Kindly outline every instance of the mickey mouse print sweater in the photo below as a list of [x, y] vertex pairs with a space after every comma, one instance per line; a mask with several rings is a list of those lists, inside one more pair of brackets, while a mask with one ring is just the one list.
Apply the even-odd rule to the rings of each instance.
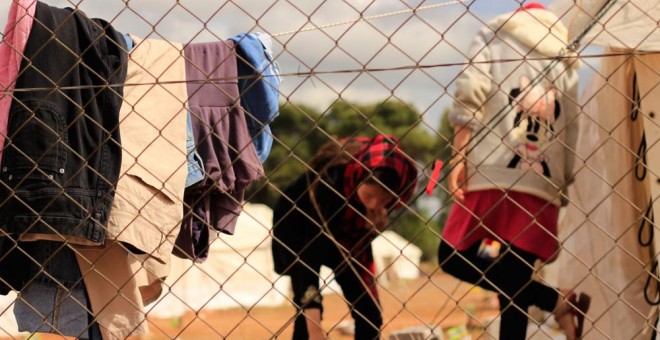
[[[558, 206], [562, 203], [562, 191], [570, 181], [578, 130], [576, 118], [577, 112], [578, 61], [571, 52], [565, 52], [569, 34], [557, 16], [547, 10], [539, 8], [530, 8], [508, 13], [495, 18], [478, 33], [471, 46], [468, 54], [469, 62], [457, 80], [454, 106], [448, 115], [455, 131], [466, 129], [472, 130], [470, 142], [462, 152], [467, 158], [467, 186], [469, 191], [496, 189], [510, 190], [530, 194], [546, 200]], [[562, 57], [560, 62], [552, 62], [558, 55]]]

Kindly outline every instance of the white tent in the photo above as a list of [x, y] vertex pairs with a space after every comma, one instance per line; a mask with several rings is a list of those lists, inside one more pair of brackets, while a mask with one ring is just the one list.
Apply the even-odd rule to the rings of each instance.
[[[263, 307], [280, 305], [286, 303], [290, 294], [290, 282], [288, 277], [279, 275], [274, 272], [271, 251], [272, 210], [265, 205], [248, 203], [239, 217], [235, 235], [221, 235], [213, 242], [206, 262], [194, 265], [189, 260], [173, 259], [171, 272], [166, 282], [165, 292], [159, 301], [147, 307], [150, 316], [164, 318], [180, 316], [189, 311], [220, 309], [258, 306]], [[379, 272], [379, 283], [384, 284], [393, 278], [412, 279], [419, 277], [419, 266], [421, 250], [393, 232], [388, 231], [379, 236], [373, 243], [375, 261]], [[340, 291], [332, 279], [329, 271], [325, 267], [320, 274], [330, 283], [324, 292], [328, 293]]]
[[399, 279], [412, 280], [418, 278], [420, 274], [419, 268], [422, 251], [417, 247], [393, 231], [385, 231], [373, 241], [373, 247], [375, 262], [379, 283], [383, 285], [388, 285], [390, 278]]
[[170, 274], [166, 282], [165, 292], [159, 301], [147, 307], [150, 316], [163, 318], [180, 316], [189, 311], [224, 309], [237, 307], [268, 306], [280, 305], [286, 301], [290, 284], [286, 277], [281, 277], [274, 272], [271, 251], [271, 237], [269, 233], [272, 225], [272, 210], [265, 205], [255, 204], [246, 204], [238, 220], [235, 235], [221, 235], [211, 243], [208, 260], [201, 264], [194, 264], [190, 261], [172, 257], [172, 265]]
[[[560, 221], [560, 236], [564, 250], [555, 265], [559, 267], [559, 286], [572, 287], [592, 295], [592, 306], [588, 314], [585, 339], [613, 338], [618, 339], [649, 338], [653, 331], [649, 328], [655, 321], [656, 309], [645, 300], [644, 287], [651, 270], [650, 265], [659, 247], [660, 237], [656, 236], [648, 245], [644, 244], [649, 238], [652, 228], [658, 236], [658, 229], [652, 223], [650, 212], [660, 217], [660, 203], [649, 205], [660, 197], [660, 126], [653, 112], [660, 112], [660, 77], [657, 72], [660, 68], [660, 58], [655, 54], [644, 54], [640, 51], [660, 51], [660, 32], [656, 23], [660, 18], [660, 2], [653, 0], [621, 0], [616, 2], [582, 40], [582, 45], [592, 44], [606, 47], [606, 57], [600, 58], [600, 69], [583, 94], [581, 100], [583, 111], [579, 119], [581, 132], [576, 152], [580, 161], [575, 166], [576, 176], [575, 183], [569, 190], [570, 203]], [[608, 0], [590, 0], [578, 1], [558, 0], [551, 6], [564, 20], [573, 36], [578, 36]], [[652, 287], [650, 297], [656, 298]]]
[[[420, 261], [422, 253], [421, 249], [411, 243], [393, 231], [384, 231], [372, 242], [377, 281], [380, 286], [387, 286], [391, 284], [395, 284], [398, 280], [414, 280], [420, 276]], [[320, 273], [322, 287], [325, 281], [326, 286], [322, 293], [328, 294], [341, 292], [341, 289], [334, 279], [331, 269], [322, 266]]]

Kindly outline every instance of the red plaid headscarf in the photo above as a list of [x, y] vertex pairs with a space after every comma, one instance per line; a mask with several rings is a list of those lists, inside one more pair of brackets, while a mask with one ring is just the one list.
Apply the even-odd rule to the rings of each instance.
[[348, 163], [344, 175], [344, 197], [357, 199], [355, 192], [359, 184], [376, 168], [389, 168], [393, 170], [397, 173], [399, 180], [399, 185], [394, 191], [399, 196], [399, 200], [395, 203], [397, 207], [409, 200], [416, 186], [417, 175], [417, 171], [414, 165], [408, 156], [400, 150], [398, 140], [395, 136], [387, 135], [378, 135], [370, 139], [367, 137], [362, 137], [357, 140], [364, 142], [364, 146], [355, 153], [355, 161]]
[[344, 181], [343, 192], [350, 204], [345, 210], [344, 219], [334, 234], [337, 241], [351, 253], [351, 257], [362, 265], [357, 269], [364, 284], [368, 286], [374, 298], [378, 301], [378, 294], [375, 282], [375, 269], [371, 243], [378, 234], [375, 230], [366, 227], [367, 221], [355, 210], [362, 205], [357, 196], [356, 191], [359, 185], [377, 168], [389, 168], [395, 171], [398, 176], [398, 186], [393, 188], [398, 197], [391, 208], [397, 208], [409, 201], [415, 189], [417, 181], [417, 170], [411, 160], [399, 147], [398, 139], [390, 135], [378, 135], [372, 138], [366, 137], [360, 137], [353, 141], [365, 144], [353, 154], [355, 159], [347, 164], [344, 173]]
[[399, 207], [410, 199], [415, 189], [417, 180], [417, 170], [411, 160], [399, 147], [398, 139], [390, 135], [378, 135], [372, 138], [362, 137], [357, 140], [365, 144], [354, 154], [355, 160], [348, 163], [345, 168], [343, 191], [350, 204], [346, 209], [343, 222], [339, 228], [339, 233], [335, 236], [346, 249], [359, 251], [365, 244], [370, 243], [377, 234], [370, 228], [366, 228], [367, 222], [355, 209], [362, 206], [357, 196], [356, 191], [358, 187], [370, 174], [375, 168], [389, 168], [395, 171], [398, 176], [398, 186], [394, 191], [399, 196], [391, 208]]

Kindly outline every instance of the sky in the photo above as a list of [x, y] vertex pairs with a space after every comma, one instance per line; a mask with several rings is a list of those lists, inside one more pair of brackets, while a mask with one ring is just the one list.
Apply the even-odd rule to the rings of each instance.
[[[465, 61], [465, 54], [472, 38], [482, 26], [496, 15], [519, 8], [521, 2], [514, 0], [476, 0], [410, 13], [399, 14], [356, 23], [361, 14], [371, 16], [399, 11], [413, 7], [440, 4], [447, 0], [426, 1], [420, 0], [332, 0], [320, 1], [298, 0], [236, 0], [230, 1], [166, 0], [43, 0], [50, 5], [62, 7], [77, 6], [89, 15], [110, 21], [117, 30], [149, 38], [165, 39], [182, 43], [225, 39], [241, 32], [264, 32], [273, 36], [275, 57], [284, 76], [281, 91], [281, 100], [309, 105], [323, 112], [337, 99], [345, 99], [362, 103], [372, 103], [387, 100], [400, 100], [410, 103], [421, 112], [425, 125], [431, 129], [438, 128], [441, 111], [450, 106], [454, 80], [460, 71], [461, 66], [442, 66], [448, 64], [457, 64]], [[339, 22], [351, 23], [317, 30], [301, 31], [306, 28]], [[0, 9], [0, 28], [5, 26], [9, 1], [5, 1], [7, 5]], [[410, 69], [422, 64], [424, 68]], [[552, 1], [540, 1], [547, 5]]]

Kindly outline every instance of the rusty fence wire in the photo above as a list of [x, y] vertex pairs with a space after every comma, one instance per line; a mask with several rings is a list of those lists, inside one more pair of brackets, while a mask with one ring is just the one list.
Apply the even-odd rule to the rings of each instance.
[[651, 0], [500, 0], [409, 1], [291, 0], [164, 1], [12, 0], [0, 5], [3, 31], [0, 49], [0, 294], [0, 338], [163, 339], [376, 338], [399, 339], [575, 339], [579, 331], [584, 339], [655, 339], [659, 325], [660, 286], [655, 218], [660, 185], [659, 126], [656, 116], [660, 109], [660, 4]]

